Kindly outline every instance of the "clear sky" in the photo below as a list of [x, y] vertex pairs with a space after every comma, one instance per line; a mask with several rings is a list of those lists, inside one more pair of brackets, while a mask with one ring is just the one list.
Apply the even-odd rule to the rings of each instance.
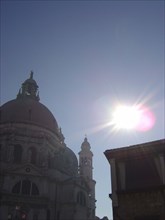
[[[29, 71], [34, 70], [34, 78], [39, 85], [40, 101], [48, 107], [54, 115], [65, 137], [66, 144], [76, 153], [80, 152], [80, 147], [86, 134], [91, 145], [94, 156], [94, 177], [96, 181], [97, 216], [101, 217], [106, 216], [112, 218], [111, 200], [107, 196], [111, 192], [110, 179], [110, 167], [103, 153], [107, 149], [117, 148], [165, 138], [164, 113], [164, 96], [165, 88], [164, 65], [164, 1], [155, 0], [125, 1], [57, 1], [17, 1], [1, 0], [1, 104], [15, 98], [22, 82], [29, 77]], [[143, 103], [154, 115], [156, 120], [154, 126], [146, 132], [131, 130], [132, 131], [120, 130], [116, 131], [110, 126], [104, 126], [109, 122], [116, 103], [124, 103], [132, 105], [136, 103]]]

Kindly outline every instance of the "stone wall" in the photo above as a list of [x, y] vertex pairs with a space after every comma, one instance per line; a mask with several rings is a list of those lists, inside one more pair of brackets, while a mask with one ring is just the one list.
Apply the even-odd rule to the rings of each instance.
[[156, 219], [163, 220], [165, 219], [164, 211], [165, 209], [165, 189], [161, 189], [161, 190], [152, 191], [148, 192], [138, 192], [118, 194], [118, 196], [119, 206], [115, 208], [114, 213], [115, 211], [115, 216], [114, 220], [130, 220], [143, 219], [143, 218], [147, 220], [148, 219], [152, 220], [153, 219], [158, 220]]

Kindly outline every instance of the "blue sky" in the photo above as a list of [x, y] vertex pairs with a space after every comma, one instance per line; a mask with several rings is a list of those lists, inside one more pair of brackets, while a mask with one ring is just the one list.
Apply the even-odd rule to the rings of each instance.
[[[97, 212], [98, 217], [107, 216], [112, 219], [111, 202], [107, 195], [111, 192], [110, 181], [110, 170], [109, 165], [103, 153], [107, 149], [127, 146], [160, 139], [165, 137], [164, 116], [164, 93], [165, 89], [164, 66], [164, 1], [82, 1], [7, 1], [1, 1], [1, 104], [15, 98], [22, 82], [29, 77], [29, 72], [33, 70], [35, 79], [39, 85], [40, 101], [51, 110], [62, 129], [66, 143], [75, 153], [79, 152], [81, 144], [86, 134], [91, 145], [94, 156], [94, 177], [97, 182], [96, 188]], [[147, 132], [127, 131], [123, 130], [115, 131], [110, 127], [103, 126], [110, 120], [111, 113], [118, 102], [129, 104], [142, 103], [149, 107], [155, 116], [156, 122], [153, 128]]]

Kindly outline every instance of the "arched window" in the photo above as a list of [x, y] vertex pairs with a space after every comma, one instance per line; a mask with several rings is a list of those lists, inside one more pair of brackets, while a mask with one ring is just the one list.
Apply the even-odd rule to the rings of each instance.
[[77, 194], [77, 203], [81, 205], [82, 206], [86, 206], [86, 199], [85, 194], [81, 191], [80, 190]]
[[25, 180], [21, 181], [18, 181], [20, 182], [16, 183], [12, 189], [12, 193], [19, 194], [28, 195], [32, 195], [34, 196], [39, 195], [39, 191], [37, 186], [34, 182], [33, 184], [30, 180]]
[[22, 189], [21, 193], [25, 195], [30, 195], [31, 193], [31, 182], [28, 180], [23, 180], [22, 183]]
[[50, 220], [50, 211], [51, 210], [47, 209], [47, 216], [46, 220]]
[[37, 153], [35, 148], [34, 147], [30, 147], [28, 150], [28, 161], [33, 164], [36, 164]]
[[48, 155], [48, 168], [52, 168], [52, 159], [49, 153]]
[[12, 190], [12, 194], [13, 193], [19, 194], [21, 189], [21, 181], [17, 182], [19, 183], [16, 183]]
[[22, 155], [22, 146], [20, 145], [14, 145], [13, 159], [13, 162], [18, 164], [21, 163]]
[[37, 184], [32, 183], [32, 190], [31, 194], [34, 195], [39, 195], [39, 191], [37, 186], [35, 185]]
[[33, 220], [38, 220], [38, 214], [35, 213], [33, 216]]

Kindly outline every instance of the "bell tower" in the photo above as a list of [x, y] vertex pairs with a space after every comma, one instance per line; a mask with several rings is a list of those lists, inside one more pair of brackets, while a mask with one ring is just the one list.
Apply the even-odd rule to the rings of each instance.
[[80, 176], [82, 176], [86, 181], [88, 185], [90, 190], [89, 195], [89, 219], [91, 219], [91, 220], [95, 218], [95, 201], [96, 203], [95, 196], [95, 186], [96, 182], [97, 181], [93, 180], [93, 154], [91, 150], [90, 151], [91, 147], [87, 139], [87, 137], [86, 136], [81, 146], [81, 150], [79, 153], [79, 170]]

